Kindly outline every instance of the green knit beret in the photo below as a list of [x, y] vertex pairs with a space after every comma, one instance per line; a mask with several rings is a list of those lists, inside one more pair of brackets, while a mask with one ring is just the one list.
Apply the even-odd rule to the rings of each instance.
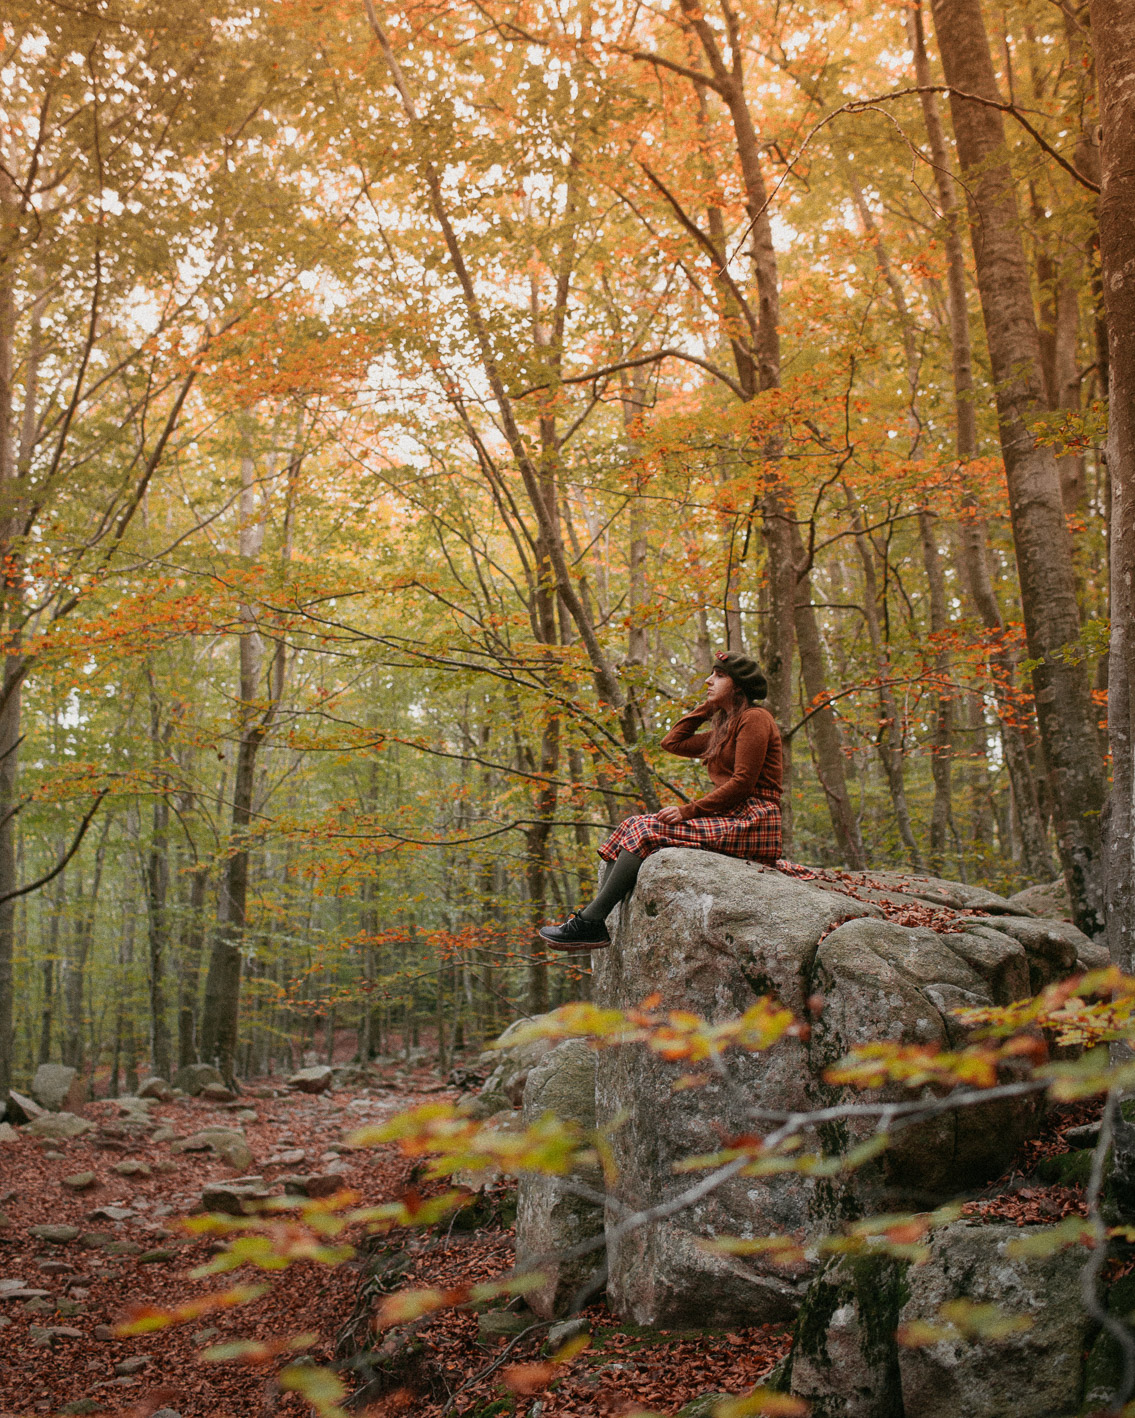
[[727, 673], [733, 680], [736, 686], [752, 701], [762, 700], [766, 698], [768, 689], [766, 677], [756, 661], [736, 651], [725, 651], [716, 653], [715, 667]]

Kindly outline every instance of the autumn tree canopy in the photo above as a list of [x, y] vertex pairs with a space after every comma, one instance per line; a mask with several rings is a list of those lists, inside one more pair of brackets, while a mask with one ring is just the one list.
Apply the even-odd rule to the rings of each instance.
[[[1021, 0], [995, 13], [967, 0], [885, 7], [800, 4], [421, 4], [112, 0], [85, 9], [13, 0], [3, 18], [0, 72], [0, 522], [4, 667], [0, 713], [0, 1084], [59, 1054], [106, 1086], [202, 1057], [231, 1074], [287, 1065], [350, 1026], [364, 1055], [430, 1040], [443, 1060], [512, 1014], [579, 996], [587, 982], [543, 957], [533, 928], [574, 906], [594, 883], [596, 843], [613, 822], [693, 793], [699, 767], [674, 770], [657, 745], [723, 647], [761, 660], [786, 748], [786, 856], [817, 864], [912, 866], [1005, 888], [1064, 875], [1078, 924], [1099, 931], [1108, 887], [1101, 816], [1108, 790], [1109, 464], [1105, 452], [1112, 353], [1101, 268], [1099, 122], [1092, 10]], [[1103, 255], [1132, 240], [1112, 217]]]

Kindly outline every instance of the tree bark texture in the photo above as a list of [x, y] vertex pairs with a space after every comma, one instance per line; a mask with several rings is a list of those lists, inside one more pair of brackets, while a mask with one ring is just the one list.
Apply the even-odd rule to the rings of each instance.
[[1104, 782], [1088, 679], [1078, 653], [1080, 629], [1070, 534], [1065, 520], [1059, 475], [1052, 449], [1038, 445], [1029, 428], [1030, 420], [1047, 408], [1039, 342], [1013, 176], [1008, 159], [1002, 116], [997, 109], [961, 96], [966, 93], [1001, 102], [979, 0], [931, 0], [950, 102], [959, 159], [966, 185], [971, 234], [997, 404], [1021, 594], [1039, 724], [1050, 774], [1060, 854], [1077, 924], [1091, 935], [1103, 927], [1103, 890], [1100, 829]]
[[[811, 576], [805, 571], [798, 582], [795, 624], [802, 676], [810, 714], [805, 726], [815, 757], [817, 775], [824, 792], [841, 859], [851, 870], [865, 870], [867, 863], [858, 817], [853, 808], [848, 787], [842, 736], [835, 712], [830, 702], [826, 658], [812, 599]], [[800, 541], [798, 529], [794, 529], [794, 547], [797, 565], [805, 565], [804, 549]]]
[[1132, 971], [1135, 954], [1135, 3], [1131, 0], [1091, 0], [1091, 21], [1099, 90], [1102, 139], [1100, 238], [1102, 277], [1108, 332], [1110, 389], [1107, 455], [1112, 493], [1111, 524], [1111, 624], [1108, 717], [1113, 779], [1106, 821], [1108, 942], [1113, 958], [1125, 971]]
[[[232, 791], [232, 811], [228, 853], [221, 877], [217, 924], [207, 972], [201, 1031], [201, 1054], [204, 1061], [214, 1063], [230, 1083], [235, 1077], [243, 939], [245, 929], [250, 861], [249, 835], [252, 821], [256, 763], [259, 750], [269, 731], [283, 691], [286, 663], [284, 641], [279, 641], [273, 658], [266, 707], [257, 708], [264, 652], [252, 605], [243, 605], [240, 610], [242, 626], [239, 636], [240, 729]], [[256, 519], [252, 457], [242, 458], [240, 554], [243, 561], [251, 561], [259, 553], [264, 521]]]
[[169, 952], [169, 803], [163, 787], [168, 791], [168, 780], [162, 769], [169, 733], [163, 734], [160, 704], [151, 673], [149, 677], [150, 701], [150, 734], [156, 781], [152, 808], [151, 837], [145, 865], [145, 877], [149, 933], [149, 985], [151, 1062], [156, 1075], [170, 1079], [172, 1067], [172, 1041], [166, 1010], [166, 974]]

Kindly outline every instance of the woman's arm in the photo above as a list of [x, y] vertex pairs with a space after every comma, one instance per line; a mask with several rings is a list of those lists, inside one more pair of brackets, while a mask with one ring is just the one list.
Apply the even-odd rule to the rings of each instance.
[[708, 745], [709, 735], [695, 733], [696, 728], [709, 717], [713, 711], [708, 705], [704, 704], [682, 717], [671, 729], [661, 742], [661, 748], [678, 756], [693, 758], [700, 758]]
[[767, 713], [746, 713], [738, 730], [734, 751], [734, 767], [731, 777], [704, 797], [680, 807], [681, 819], [688, 820], [695, 817], [720, 815], [739, 805], [752, 795], [764, 764], [774, 726], [773, 721]]

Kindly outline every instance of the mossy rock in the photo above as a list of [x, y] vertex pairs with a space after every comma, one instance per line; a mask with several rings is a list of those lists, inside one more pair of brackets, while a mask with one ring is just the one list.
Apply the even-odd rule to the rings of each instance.
[[482, 1314], [478, 1321], [478, 1332], [480, 1338], [512, 1337], [524, 1331], [537, 1321], [533, 1315], [525, 1315], [505, 1310], [495, 1310]]
[[469, 1418], [504, 1418], [515, 1413], [515, 1400], [502, 1398], [494, 1400], [474, 1410]]
[[[1118, 1344], [1106, 1330], [1101, 1330], [1088, 1354], [1085, 1365], [1084, 1400], [1084, 1412], [1090, 1413], [1109, 1407], [1122, 1378], [1122, 1359]], [[1107, 1306], [1109, 1312], [1130, 1322], [1135, 1309], [1135, 1276], [1127, 1276], [1118, 1281], [1108, 1293]]]
[[124, 1240], [112, 1240], [101, 1247], [108, 1256], [115, 1256], [119, 1257], [140, 1255], [142, 1251], [141, 1247], [135, 1243]]
[[1090, 1179], [1094, 1153], [1090, 1150], [1077, 1150], [1043, 1158], [1034, 1171], [1038, 1179], [1049, 1185], [1074, 1186], [1086, 1186]]
[[[854, 1354], [856, 1412], [870, 1412], [873, 1418], [900, 1418], [903, 1413], [896, 1333], [900, 1313], [909, 1298], [906, 1264], [885, 1256], [867, 1254], [833, 1258], [808, 1289], [794, 1329], [792, 1349], [777, 1373], [777, 1387], [809, 1401], [813, 1418], [832, 1418], [851, 1410], [845, 1403], [844, 1385], [849, 1376], [836, 1372], [837, 1361], [829, 1350], [829, 1337], [839, 1331], [838, 1365], [846, 1365], [850, 1352]], [[838, 1311], [843, 1319], [833, 1326]]]
[[720, 1392], [714, 1392], [701, 1395], [691, 1400], [678, 1411], [676, 1418], [712, 1418], [718, 1405], [731, 1396]]

